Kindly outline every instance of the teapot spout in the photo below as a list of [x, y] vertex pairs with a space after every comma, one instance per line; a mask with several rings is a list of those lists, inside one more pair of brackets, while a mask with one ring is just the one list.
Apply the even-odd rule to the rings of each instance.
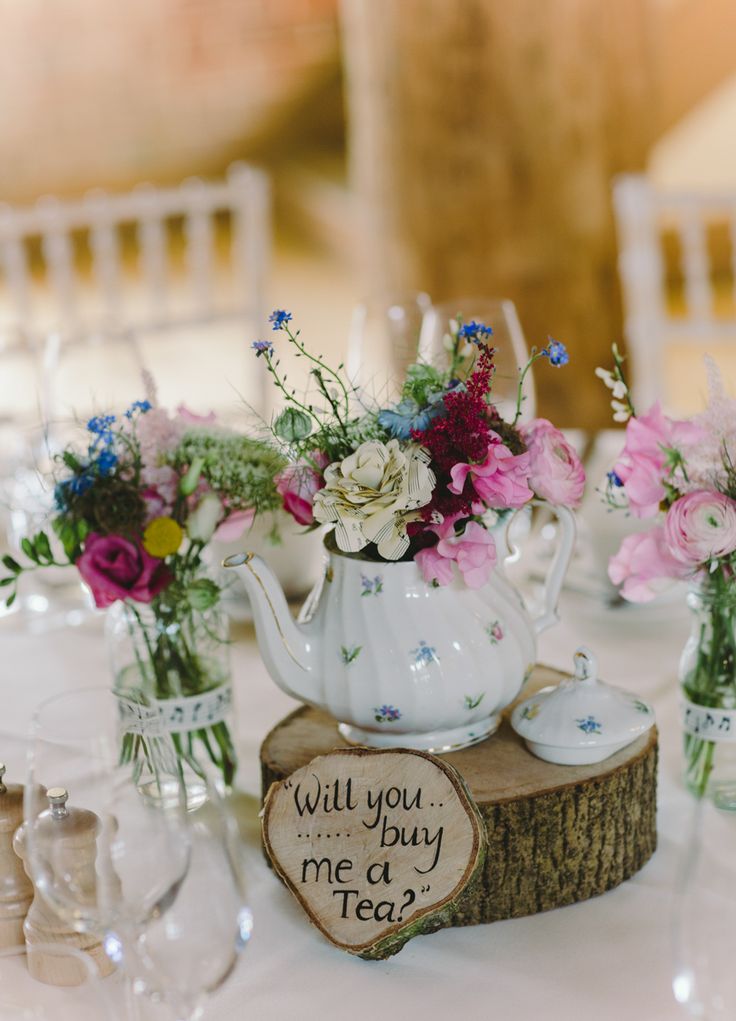
[[264, 560], [253, 553], [244, 552], [228, 556], [223, 562], [223, 567], [237, 569], [248, 593], [253, 613], [259, 650], [272, 680], [288, 695], [302, 701], [315, 702], [317, 695], [313, 666], [315, 658], [314, 641], [294, 620], [279, 582]]

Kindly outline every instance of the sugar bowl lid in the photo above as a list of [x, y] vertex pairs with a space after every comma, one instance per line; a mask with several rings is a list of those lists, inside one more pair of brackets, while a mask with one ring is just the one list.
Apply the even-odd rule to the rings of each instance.
[[532, 753], [547, 761], [562, 764], [586, 764], [600, 761], [620, 750], [651, 728], [655, 721], [654, 710], [636, 695], [600, 681], [596, 657], [588, 648], [579, 647], [574, 654], [574, 675], [561, 681], [559, 685], [546, 687], [514, 708], [511, 718], [512, 727], [524, 740]]

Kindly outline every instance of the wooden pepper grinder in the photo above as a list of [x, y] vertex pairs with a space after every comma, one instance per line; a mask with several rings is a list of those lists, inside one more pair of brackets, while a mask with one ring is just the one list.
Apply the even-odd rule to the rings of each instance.
[[[87, 902], [94, 900], [96, 887], [96, 838], [100, 828], [99, 818], [93, 812], [76, 807], [67, 808], [68, 793], [64, 788], [56, 787], [47, 790], [49, 807], [38, 816], [34, 823], [38, 844], [53, 864], [55, 874], [71, 875], [75, 887]], [[29, 972], [35, 979], [51, 985], [68, 986], [81, 984], [87, 977], [80, 963], [71, 957], [49, 955], [36, 947], [40, 944], [63, 943], [87, 953], [93, 958], [101, 975], [108, 975], [115, 967], [105, 953], [99, 940], [94, 935], [74, 931], [36, 891], [23, 926]], [[23, 861], [26, 874], [31, 878], [30, 865], [28, 861], [27, 822], [16, 833], [13, 845], [16, 853]]]
[[6, 771], [5, 763], [0, 763], [0, 949], [23, 945], [23, 923], [33, 899], [33, 887], [13, 849], [13, 836], [23, 820], [23, 786], [16, 784], [5, 785], [3, 778]]

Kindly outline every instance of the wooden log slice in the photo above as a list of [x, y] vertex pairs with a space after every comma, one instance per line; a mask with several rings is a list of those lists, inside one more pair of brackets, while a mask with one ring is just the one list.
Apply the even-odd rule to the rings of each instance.
[[[528, 915], [584, 900], [613, 888], [640, 870], [656, 849], [656, 780], [658, 744], [656, 727], [605, 761], [587, 766], [557, 766], [534, 758], [507, 722], [510, 706], [497, 733], [480, 744], [441, 756], [460, 772], [486, 824], [488, 852], [481, 872], [437, 923], [435, 928], [482, 923]], [[264, 799], [272, 782], [282, 780], [320, 754], [348, 746], [339, 733], [333, 717], [310, 707], [302, 707], [285, 718], [268, 734], [261, 748], [262, 788]], [[548, 667], [537, 666], [522, 697], [561, 679], [561, 673]]]

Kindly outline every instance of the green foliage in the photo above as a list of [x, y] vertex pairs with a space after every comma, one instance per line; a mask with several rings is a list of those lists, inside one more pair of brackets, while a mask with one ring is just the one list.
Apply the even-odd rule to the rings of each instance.
[[424, 407], [428, 402], [430, 397], [439, 392], [443, 392], [446, 382], [445, 376], [437, 369], [429, 364], [417, 363], [408, 367], [406, 380], [402, 389], [402, 397], [413, 400], [420, 407]]
[[9, 554], [3, 556], [1, 562], [9, 574], [0, 579], [0, 588], [12, 588], [5, 601], [7, 608], [14, 604], [17, 594], [17, 585], [20, 575], [26, 571], [51, 566], [66, 566], [66, 562], [60, 562], [55, 559], [48, 536], [45, 532], [41, 531], [34, 536], [21, 539], [21, 549], [29, 564], [24, 565]]
[[286, 407], [279, 415], [273, 425], [273, 431], [276, 436], [288, 443], [298, 442], [309, 436], [312, 431], [312, 422], [308, 414], [295, 407]]
[[140, 484], [134, 479], [125, 478], [117, 475], [96, 478], [92, 486], [69, 502], [68, 510], [62, 517], [77, 529], [84, 523], [87, 530], [85, 534], [96, 532], [104, 535], [115, 534], [132, 539], [141, 534], [144, 526], [146, 507], [140, 492]]
[[193, 610], [204, 611], [214, 606], [218, 601], [220, 593], [220, 588], [215, 582], [207, 578], [197, 578], [186, 587], [186, 596], [188, 604]]
[[213, 430], [192, 430], [186, 433], [168, 462], [179, 471], [196, 471], [197, 480], [202, 479], [235, 509], [255, 508], [257, 514], [278, 508], [281, 503], [274, 479], [287, 462], [276, 450], [264, 441], [247, 438], [237, 434]]
[[90, 530], [86, 521], [79, 519], [75, 520], [66, 516], [61, 516], [53, 519], [52, 526], [54, 531], [61, 543], [67, 557], [72, 564], [81, 555], [83, 542]]

